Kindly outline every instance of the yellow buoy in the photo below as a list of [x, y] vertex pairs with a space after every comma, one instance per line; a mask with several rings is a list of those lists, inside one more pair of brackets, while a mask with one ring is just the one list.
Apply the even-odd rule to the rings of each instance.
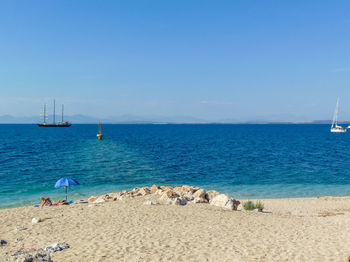
[[101, 132], [101, 123], [99, 123], [99, 134], [98, 132], [97, 137], [100, 141], [101, 139], [102, 141], [103, 135]]

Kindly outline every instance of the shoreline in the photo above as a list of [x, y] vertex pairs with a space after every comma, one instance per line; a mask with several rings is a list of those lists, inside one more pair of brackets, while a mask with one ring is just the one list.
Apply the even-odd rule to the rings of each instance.
[[[245, 201], [246, 200], [268, 200], [291, 199], [309, 199], [332, 198], [350, 198], [350, 194], [319, 194], [311, 196], [295, 196], [287, 197], [283, 196], [279, 197], [272, 196], [260, 197], [255, 194], [246, 193], [244, 194], [240, 194], [236, 192], [231, 193], [227, 193], [227, 190], [222, 193], [234, 198]], [[92, 190], [95, 194], [88, 193], [89, 191], [82, 194], [78, 192], [74, 193], [73, 196], [69, 196], [69, 199], [75, 201], [86, 200], [87, 202], [88, 196], [96, 195], [100, 196], [108, 194], [107, 192], [112, 192], [105, 190]], [[34, 206], [40, 204], [40, 197], [38, 197], [37, 200], [27, 200], [13, 204], [8, 205], [0, 206], [0, 210]], [[63, 193], [54, 192], [52, 200], [59, 200], [64, 198], [62, 197], [57, 197], [58, 195], [62, 196]], [[42, 197], [50, 197], [50, 194], [43, 194]], [[78, 194], [81, 196], [74, 196], [74, 194]], [[129, 187], [131, 191], [132, 187]], [[172, 187], [177, 187], [175, 186], [169, 186]], [[26, 204], [21, 204], [26, 202]], [[126, 190], [121, 190], [124, 191]]]
[[[204, 192], [199, 188], [185, 186], [177, 189], [164, 186], [161, 188], [142, 188], [94, 197], [86, 203], [38, 208], [30, 206], [0, 210], [0, 239], [7, 241], [6, 245], [0, 247], [0, 257], [14, 258], [14, 252], [37, 252], [55, 243], [67, 243], [70, 248], [49, 254], [53, 261], [214, 261], [345, 261], [350, 254], [350, 230], [347, 226], [350, 216], [350, 196], [338, 197], [261, 199], [265, 207], [263, 212], [242, 210], [242, 204], [247, 200], [241, 199], [239, 205], [229, 198], [214, 205], [211, 203], [221, 194], [209, 190]], [[189, 193], [194, 197], [192, 201], [177, 200]], [[206, 196], [210, 194], [208, 203]], [[253, 198], [248, 200], [257, 201]]]

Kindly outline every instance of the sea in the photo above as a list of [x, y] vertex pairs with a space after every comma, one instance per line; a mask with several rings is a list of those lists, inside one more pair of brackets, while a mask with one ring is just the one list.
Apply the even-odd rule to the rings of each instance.
[[1, 124], [0, 132], [0, 208], [39, 204], [41, 196], [64, 200], [65, 194], [64, 188], [54, 188], [56, 181], [63, 177], [69, 177], [78, 181], [80, 185], [69, 188], [69, 199], [86, 199], [90, 196], [157, 184], [174, 186], [186, 184], [219, 191], [241, 199], [301, 197], [338, 196], [350, 195], [350, 133], [330, 133], [330, 125], [286, 124], [246, 124], [121, 124], [103, 124], [102, 129], [104, 136], [103, 140], [97, 140], [98, 125], [75, 124], [68, 128], [41, 128], [35, 125], [19, 125]]

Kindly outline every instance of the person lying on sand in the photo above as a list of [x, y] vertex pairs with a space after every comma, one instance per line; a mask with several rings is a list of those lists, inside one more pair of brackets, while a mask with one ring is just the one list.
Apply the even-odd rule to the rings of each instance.
[[42, 201], [40, 205], [40, 207], [47, 206], [51, 206], [52, 204], [51, 200], [49, 199], [51, 198], [45, 197], [40, 197], [41, 202]]
[[64, 200], [55, 201], [51, 201], [50, 198], [46, 197], [41, 197], [40, 200], [42, 201], [40, 205], [40, 207], [47, 206], [55, 206], [64, 205], [68, 205], [68, 203]]
[[52, 201], [52, 205], [54, 206], [63, 205], [68, 205], [68, 203], [64, 200], [61, 200], [57, 201]]

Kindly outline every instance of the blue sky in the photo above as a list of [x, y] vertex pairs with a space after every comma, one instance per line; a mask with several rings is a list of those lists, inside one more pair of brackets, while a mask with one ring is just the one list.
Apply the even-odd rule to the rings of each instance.
[[259, 119], [292, 120], [331, 119], [337, 96], [341, 97], [341, 119], [350, 120], [350, 1], [223, 1], [190, 0], [96, 1], [27, 1], [5, 0], [0, 2], [0, 115], [7, 114], [26, 116], [38, 115], [44, 102], [50, 103], [53, 98], [66, 105], [66, 114], [83, 114], [100, 117], [126, 114], [144, 116], [191, 116], [209, 120], [228, 119], [251, 120]]

